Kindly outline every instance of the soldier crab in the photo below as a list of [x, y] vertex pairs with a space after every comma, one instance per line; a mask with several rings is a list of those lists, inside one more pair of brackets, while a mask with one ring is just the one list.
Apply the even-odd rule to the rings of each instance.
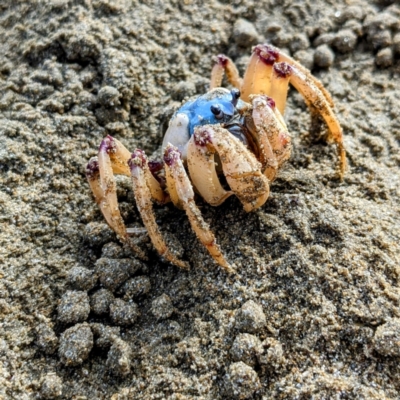
[[[96, 201], [108, 223], [122, 241], [128, 240], [128, 233], [118, 207], [114, 174], [131, 176], [136, 203], [151, 240], [160, 255], [179, 267], [187, 268], [187, 263], [180, 260], [169, 250], [157, 226], [152, 205], [153, 201], [164, 203], [171, 201], [178, 207], [185, 210], [195, 233], [217, 263], [230, 273], [233, 269], [226, 260], [219, 247], [213, 234], [204, 220], [194, 200], [195, 191], [213, 206], [220, 205], [229, 195], [236, 194], [247, 212], [260, 208], [268, 198], [270, 185], [283, 163], [291, 156], [291, 138], [283, 118], [289, 82], [299, 91], [313, 112], [317, 112], [325, 121], [329, 131], [328, 140], [336, 143], [338, 149], [339, 173], [342, 178], [346, 167], [346, 158], [341, 128], [333, 110], [333, 101], [322, 85], [309, 71], [294, 60], [270, 45], [257, 45], [254, 50], [242, 80], [233, 62], [225, 56], [219, 55], [212, 70], [210, 91], [183, 105], [175, 114], [171, 120], [162, 145], [163, 163], [149, 162], [143, 151], [137, 148], [132, 154], [117, 139], [107, 136], [101, 143], [97, 157], [90, 159], [86, 169], [87, 177]], [[220, 87], [225, 72], [234, 89], [230, 91]], [[220, 174], [225, 176], [227, 185], [221, 185]]]

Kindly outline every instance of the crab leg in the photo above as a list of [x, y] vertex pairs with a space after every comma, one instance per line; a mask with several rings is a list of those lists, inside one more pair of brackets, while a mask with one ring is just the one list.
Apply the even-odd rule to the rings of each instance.
[[342, 178], [346, 169], [346, 154], [343, 143], [343, 134], [338, 120], [333, 112], [331, 107], [324, 94], [318, 87], [313, 79], [307, 74], [293, 66], [291, 66], [291, 71], [290, 82], [301, 94], [307, 103], [311, 105], [323, 118], [328, 126], [329, 134], [328, 139], [336, 143], [338, 148], [340, 175]]
[[282, 116], [284, 113], [286, 104], [289, 85], [290, 77], [292, 73], [292, 69], [289, 64], [285, 63], [276, 63], [273, 65], [273, 69], [271, 77], [271, 84], [269, 96], [275, 101], [277, 108]]
[[[204, 125], [196, 128], [193, 136], [188, 144], [188, 149], [196, 146], [206, 148], [209, 153], [218, 153], [224, 174], [231, 189], [243, 204], [245, 211], [249, 212], [263, 205], [267, 199], [269, 194], [269, 181], [261, 172], [262, 167], [253, 154], [249, 152], [243, 143], [232, 135], [225, 129], [217, 125]], [[202, 176], [207, 169], [210, 168], [210, 164], [206, 159], [201, 169], [193, 168], [189, 165], [189, 170], [194, 185], [203, 197], [207, 197], [206, 189], [206, 185], [202, 184]]]
[[323, 96], [331, 108], [335, 106], [332, 98], [329, 92], [325, 88], [321, 82], [316, 77], [312, 75], [310, 71], [301, 64], [295, 60], [291, 57], [279, 51], [280, 50], [269, 45], [263, 45], [274, 51], [278, 52], [278, 57], [276, 61], [285, 62], [293, 67], [297, 70], [301, 72], [308, 80], [312, 81], [315, 86], [321, 91]]
[[[101, 143], [99, 150], [98, 157], [90, 160], [86, 168], [86, 175], [90, 186], [96, 201], [100, 208], [107, 222], [117, 235], [122, 241], [126, 240], [127, 234], [126, 228], [120, 213], [117, 200], [115, 179], [113, 174], [118, 174], [130, 176], [130, 170], [127, 162], [131, 155], [130, 153], [121, 142], [111, 136], [107, 136]], [[146, 177], [151, 191], [151, 196], [160, 203], [165, 203], [168, 199], [155, 178], [149, 173]]]
[[111, 192], [116, 191], [115, 184], [113, 177], [108, 186], [108, 192], [104, 191], [101, 182], [98, 157], [92, 157], [86, 167], [86, 176], [93, 194], [96, 202], [99, 206], [102, 212], [102, 213], [110, 227], [115, 231], [120, 240], [125, 241], [127, 235], [126, 228], [119, 211], [118, 205], [116, 201], [116, 195]]
[[174, 256], [168, 249], [166, 244], [160, 232], [156, 222], [152, 204], [152, 195], [148, 185], [148, 177], [151, 176], [144, 151], [136, 150], [132, 155], [128, 162], [130, 170], [136, 204], [148, 233], [151, 240], [154, 246], [160, 255], [175, 265], [185, 269], [189, 269], [188, 265]]
[[247, 68], [245, 72], [241, 89], [241, 99], [248, 102], [250, 94], [264, 94], [269, 95], [270, 90], [272, 69], [273, 64], [276, 62], [278, 53], [272, 50], [268, 51], [262, 45], [258, 45], [254, 49]]
[[313, 107], [321, 114], [328, 126], [330, 134], [330, 138], [338, 144], [343, 140], [342, 131], [338, 121], [322, 91], [318, 88], [313, 79], [311, 79], [309, 74], [306, 74], [301, 70], [287, 63], [274, 64], [274, 72], [271, 78], [272, 82], [271, 95], [277, 103], [278, 108], [281, 113], [284, 109], [286, 101], [287, 87], [289, 82], [297, 89], [304, 98], [307, 104]]
[[114, 177], [114, 173], [121, 174], [129, 176], [129, 169], [127, 163], [130, 154], [126, 148], [119, 142], [110, 136], [107, 136], [102, 142], [99, 149], [98, 158], [90, 160], [87, 166], [86, 173], [88, 180], [96, 201], [99, 205], [102, 212], [107, 222], [121, 240], [125, 242], [127, 235], [126, 228], [121, 216], [118, 205], [116, 191], [116, 185]]
[[240, 88], [242, 83], [242, 79], [240, 78], [239, 73], [235, 65], [231, 59], [224, 55], [222, 53], [216, 57], [215, 63], [212, 69], [211, 75], [210, 90], [221, 86], [224, 73], [226, 73], [228, 81], [236, 88]]
[[286, 126], [280, 113], [275, 104], [273, 99], [263, 95], [250, 96], [253, 108], [252, 115], [255, 128], [258, 135], [257, 140], [260, 151], [261, 161], [264, 169], [264, 173], [271, 182], [274, 179], [279, 168], [290, 156], [291, 148], [291, 138]]
[[186, 172], [183, 166], [180, 153], [177, 148], [169, 144], [168, 144], [165, 150], [164, 157], [167, 183], [172, 181], [181, 204], [187, 215], [191, 225], [198, 238], [207, 249], [216, 262], [228, 272], [233, 273], [234, 271], [222, 254], [219, 246], [216, 242], [215, 237], [208, 225], [204, 220], [199, 210], [194, 201], [194, 192]]

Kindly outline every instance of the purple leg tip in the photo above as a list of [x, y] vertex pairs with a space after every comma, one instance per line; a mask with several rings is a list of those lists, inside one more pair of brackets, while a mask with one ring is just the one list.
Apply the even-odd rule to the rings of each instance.
[[279, 60], [279, 50], [271, 45], [267, 44], [259, 44], [254, 48], [254, 52], [258, 55], [263, 62], [268, 65], [272, 65]]
[[111, 153], [109, 152], [114, 152], [116, 147], [115, 141], [113, 137], [109, 135], [107, 135], [103, 140], [100, 145], [99, 151], [104, 152]]
[[279, 62], [281, 63], [275, 63], [273, 67], [275, 72], [278, 77], [282, 78], [286, 78], [292, 75], [293, 71], [293, 69], [288, 63], [284, 62]]
[[223, 54], [219, 54], [216, 58], [217, 59], [217, 63], [221, 65], [222, 67], [226, 67], [226, 66], [228, 63], [228, 57]]
[[96, 177], [99, 173], [99, 167], [98, 160], [94, 158], [88, 162], [88, 163], [85, 171], [87, 179], [95, 179]]
[[164, 155], [164, 162], [169, 166], [173, 166], [177, 161], [181, 159], [181, 154], [177, 148], [171, 145], [168, 145], [165, 150]]
[[128, 160], [128, 164], [131, 170], [136, 167], [138, 167], [143, 168], [147, 161], [147, 158], [143, 150], [137, 149], [131, 154], [131, 158]]
[[267, 97], [267, 103], [270, 108], [274, 109], [276, 106], [276, 104], [274, 100], [270, 97], [265, 96]]

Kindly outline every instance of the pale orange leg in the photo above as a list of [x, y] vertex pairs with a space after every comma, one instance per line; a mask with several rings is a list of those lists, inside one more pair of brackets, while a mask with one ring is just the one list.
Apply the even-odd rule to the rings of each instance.
[[114, 177], [114, 173], [126, 175], [130, 174], [127, 162], [130, 154], [122, 144], [110, 136], [107, 136], [102, 142], [99, 149], [98, 158], [92, 158], [89, 162], [86, 168], [86, 175], [96, 201], [100, 208], [109, 226], [114, 230], [121, 241], [125, 241], [127, 237], [126, 228], [119, 210], [116, 192], [116, 185]]
[[98, 159], [97, 157], [92, 157], [88, 163], [86, 167], [86, 175], [90, 187], [94, 196], [96, 202], [99, 206], [105, 219], [110, 227], [115, 231], [120, 240], [125, 241], [127, 235], [125, 225], [119, 212], [118, 204], [116, 208], [112, 208], [109, 203], [104, 191], [102, 188], [100, 180], [100, 173]]
[[112, 212], [112, 210], [109, 205], [107, 197], [101, 186], [99, 165], [97, 157], [92, 157], [86, 167], [86, 175], [96, 202], [99, 206], [108, 224], [116, 233], [119, 238], [122, 242], [127, 242], [129, 245], [142, 260], [147, 260], [147, 257], [143, 251], [135, 243], [128, 239], [129, 235], [118, 209]]
[[213, 67], [211, 74], [210, 90], [211, 90], [217, 87], [221, 87], [223, 77], [225, 72], [230, 84], [239, 89], [242, 83], [242, 79], [240, 77], [237, 69], [235, 65], [231, 59], [224, 55], [222, 53], [216, 57], [215, 61], [216, 61]]
[[320, 114], [327, 124], [329, 132], [328, 141], [332, 141], [336, 143], [338, 148], [339, 164], [339, 170], [340, 176], [342, 179], [345, 173], [347, 164], [346, 159], [346, 152], [343, 143], [343, 133], [340, 124], [329, 103], [323, 93], [309, 76], [305, 74], [300, 70], [292, 66], [292, 74], [290, 77], [290, 82], [301, 94], [307, 103], [312, 105], [313, 108]]
[[167, 182], [169, 180], [173, 180], [175, 189], [180, 202], [187, 215], [192, 228], [201, 242], [207, 249], [216, 262], [228, 272], [233, 273], [234, 271], [221, 252], [219, 245], [216, 242], [216, 238], [203, 218], [199, 210], [194, 201], [194, 194], [192, 186], [182, 163], [181, 156], [177, 148], [169, 144], [168, 144], [165, 150], [164, 158]]
[[255, 96], [250, 96], [253, 108], [252, 113], [253, 122], [258, 135], [256, 139], [258, 143], [260, 151], [260, 158], [264, 169], [264, 173], [270, 181], [274, 180], [279, 169], [284, 162], [290, 157], [291, 149], [291, 138], [286, 126], [277, 108], [273, 99], [263, 95], [257, 95]]
[[257, 45], [254, 49], [248, 65], [244, 75], [241, 91], [241, 99], [248, 102], [250, 95], [262, 94], [269, 95], [270, 90], [272, 69], [273, 64], [276, 62], [276, 52], [270, 51], [266, 51], [262, 45]]
[[[312, 75], [310, 71], [301, 64], [295, 60], [291, 57], [281, 52], [276, 48], [274, 48], [279, 54], [277, 62], [285, 62], [294, 67], [299, 71], [303, 73], [308, 79], [312, 81], [315, 86], [320, 90], [323, 96], [331, 108], [335, 106], [332, 98], [329, 92], [325, 88], [321, 82], [316, 77]], [[268, 46], [271, 47], [273, 46]]]
[[131, 174], [134, 195], [137, 207], [141, 216], [150, 238], [154, 246], [160, 255], [175, 265], [185, 269], [189, 269], [188, 264], [180, 260], [170, 252], [165, 242], [157, 225], [153, 209], [152, 195], [148, 185], [148, 179], [151, 174], [144, 151], [136, 150], [132, 155], [128, 162]]

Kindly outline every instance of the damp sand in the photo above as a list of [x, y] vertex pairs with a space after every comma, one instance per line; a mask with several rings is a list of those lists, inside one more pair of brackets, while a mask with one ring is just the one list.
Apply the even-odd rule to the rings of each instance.
[[[391, 1], [288, 1], [276, 6], [273, 1], [186, 1], [182, 2], [85, 0], [6, 2], [0, 5], [0, 399], [6, 399], [366, 399], [396, 399], [400, 397], [400, 248], [399, 153], [400, 133], [400, 7]], [[143, 225], [135, 207], [129, 180], [118, 178], [118, 197], [125, 222], [140, 232], [132, 239], [139, 252], [123, 247], [107, 225], [92, 198], [84, 174], [85, 164], [95, 154], [104, 135], [112, 134], [130, 149], [141, 148], [156, 159], [169, 118], [185, 98], [207, 91], [213, 54], [225, 53], [235, 60], [242, 74], [254, 44], [266, 41], [280, 47], [311, 69], [333, 96], [336, 112], [343, 127], [349, 167], [342, 183], [336, 177], [336, 148], [324, 142], [325, 125], [313, 122], [302, 98], [291, 90], [285, 116], [294, 141], [293, 156], [280, 172], [266, 205], [247, 215], [233, 196], [216, 209], [197, 198], [203, 217], [210, 224], [229, 262], [237, 267], [237, 276], [230, 276], [218, 267], [198, 242], [184, 213], [170, 205], [156, 207], [157, 222], [170, 247], [192, 267], [187, 272], [160, 260], [145, 233], [140, 233]]]

